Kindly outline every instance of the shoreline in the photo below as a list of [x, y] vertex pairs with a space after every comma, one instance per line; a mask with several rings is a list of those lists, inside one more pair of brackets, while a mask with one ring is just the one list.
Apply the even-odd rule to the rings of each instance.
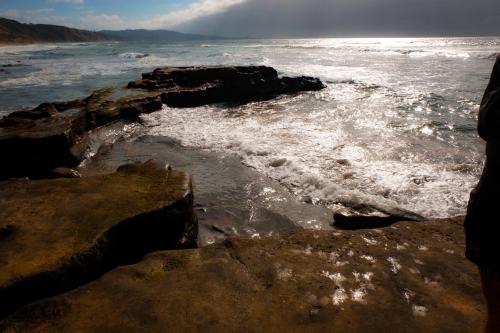
[[[100, 89], [85, 99], [59, 103], [45, 103], [32, 110], [12, 113], [0, 121], [0, 151], [10, 158], [2, 165], [0, 195], [5, 200], [0, 202], [0, 258], [0, 298], [8, 300], [0, 309], [0, 331], [121, 331], [266, 330], [320, 332], [331, 330], [362, 332], [368, 329], [384, 330], [404, 324], [408, 332], [433, 331], [447, 327], [450, 331], [473, 332], [485, 320], [477, 270], [463, 255], [464, 241], [461, 218], [414, 222], [401, 221], [405, 216], [392, 214], [367, 205], [343, 214], [344, 229], [331, 226], [340, 217], [325, 207], [313, 205], [309, 197], [299, 201], [286, 187], [246, 166], [237, 156], [181, 146], [175, 139], [163, 136], [143, 135], [139, 115], [158, 111], [164, 104], [178, 108], [228, 101], [240, 103], [324, 88], [321, 80], [309, 77], [279, 77], [272, 67], [243, 67], [163, 68], [143, 75], [142, 80], [130, 82], [128, 88]], [[180, 309], [185, 320], [176, 320]], [[394, 313], [389, 318], [380, 313]]]
[[[500, 35], [496, 36], [385, 36], [363, 37], [350, 36], [342, 37], [338, 36], [330, 37], [314, 37], [294, 38], [294, 40], [306, 40], [329, 39], [339, 40], [346, 39], [374, 39], [372, 40], [381, 39], [458, 39], [496, 39], [500, 38]], [[149, 40], [104, 40], [100, 41], [45, 41], [23, 42], [0, 42], [0, 46], [34, 45], [41, 44], [90, 43], [107, 43], [105, 42], [118, 43], [122, 42], [131, 43], [137, 43], [152, 42]], [[165, 41], [166, 43], [171, 42], [195, 42], [218, 41], [223, 41], [258, 40], [288, 40], [291, 38], [281, 37], [283, 38], [257, 37], [249, 37], [231, 38], [226, 38], [205, 39], [195, 40], [177, 40]]]

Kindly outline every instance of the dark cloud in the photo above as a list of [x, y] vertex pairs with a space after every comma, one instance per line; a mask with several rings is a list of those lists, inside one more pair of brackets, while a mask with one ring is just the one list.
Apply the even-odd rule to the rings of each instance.
[[262, 37], [316, 37], [339, 36], [494, 36], [500, 35], [500, 0], [495, 0], [248, 0], [243, 3], [230, 8], [227, 12], [199, 19], [177, 27], [180, 30], [214, 35]]

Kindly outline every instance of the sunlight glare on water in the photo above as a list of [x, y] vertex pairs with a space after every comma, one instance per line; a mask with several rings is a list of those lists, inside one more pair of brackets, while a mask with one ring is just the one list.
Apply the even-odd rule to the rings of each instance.
[[180, 140], [184, 145], [239, 155], [244, 163], [280, 182], [298, 196], [311, 196], [314, 202], [328, 205], [364, 203], [409, 209], [428, 217], [443, 217], [464, 214], [469, 192], [477, 180], [482, 166], [484, 145], [476, 133], [476, 112], [500, 44], [499, 38], [407, 38], [403, 39], [377, 39], [257, 40], [192, 42], [169, 44], [133, 43], [115, 43], [9, 47], [0, 47], [0, 64], [16, 63], [0, 74], [0, 109], [5, 113], [23, 106], [32, 106], [48, 100], [59, 100], [84, 96], [98, 87], [123, 84], [158, 66], [213, 65], [272, 65], [283, 75], [308, 75], [320, 77], [328, 86], [325, 90], [239, 106], [218, 105], [187, 109], [171, 109], [166, 107], [160, 112], [143, 117], [146, 134], [170, 136]]

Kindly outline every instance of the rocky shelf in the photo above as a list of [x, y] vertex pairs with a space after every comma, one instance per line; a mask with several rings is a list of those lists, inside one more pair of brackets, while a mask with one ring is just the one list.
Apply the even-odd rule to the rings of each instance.
[[0, 328], [7, 332], [259, 332], [382, 332], [386, 331], [423, 332], [480, 332], [485, 316], [477, 269], [463, 257], [464, 243], [461, 218], [418, 223], [406, 222], [374, 231], [300, 231], [288, 236], [259, 239], [232, 239], [220, 244], [198, 249], [160, 252], [151, 254], [135, 265], [118, 268], [96, 280], [68, 293], [27, 306], [2, 322]]
[[0, 179], [16, 177], [45, 178], [52, 169], [59, 167], [74, 167], [82, 160], [87, 147], [86, 132], [120, 119], [135, 119], [138, 115], [159, 110], [163, 104], [173, 107], [189, 107], [222, 102], [242, 103], [272, 98], [280, 94], [286, 94], [324, 89], [324, 85], [319, 79], [308, 77], [279, 77], [275, 69], [262, 66], [249, 66], [247, 67], [208, 67], [160, 68], [150, 73], [143, 74], [142, 80], [129, 83], [126, 88], [103, 89], [96, 91], [87, 98], [66, 102], [45, 103], [31, 110], [23, 110], [12, 113], [0, 120], [0, 155], [4, 157], [0, 167]]
[[0, 182], [0, 317], [26, 304], [69, 290], [89, 281], [118, 266], [133, 263], [149, 252], [168, 249], [196, 247], [198, 223], [193, 210], [193, 195], [189, 175], [154, 162], [123, 165], [115, 172], [109, 175], [70, 179], [66, 178], [34, 181], [16, 180]]

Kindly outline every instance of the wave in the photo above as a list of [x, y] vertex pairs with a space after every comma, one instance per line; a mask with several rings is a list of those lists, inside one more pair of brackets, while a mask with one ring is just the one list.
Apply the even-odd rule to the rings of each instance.
[[495, 52], [491, 53], [483, 53], [485, 52], [478, 54], [475, 56], [481, 59], [491, 60], [495, 60], [500, 54], [500, 53]]
[[228, 58], [233, 57], [233, 54], [228, 52], [224, 52], [220, 53], [212, 53], [207, 55], [206, 57], [211, 58], [221, 57]]
[[[384, 124], [380, 125], [386, 140], [379, 140], [380, 131], [350, 132], [346, 117], [325, 111], [306, 114], [299, 107], [293, 115], [289, 113], [299, 101], [294, 102], [285, 100], [259, 103], [258, 108], [254, 105], [223, 112], [215, 106], [180, 110], [165, 107], [163, 112], [142, 116], [143, 122], [150, 125], [147, 130], [149, 135], [169, 135], [181, 141], [183, 145], [236, 154], [241, 158], [243, 163], [278, 181], [299, 197], [309, 196], [316, 202], [333, 208], [336, 204], [349, 205], [362, 203], [388, 207], [397, 207], [413, 211], [428, 217], [441, 217], [463, 213], [469, 189], [475, 181], [475, 170], [457, 168], [465, 162], [455, 161], [445, 162], [432, 160], [424, 147], [422, 152], [411, 151], [407, 159], [400, 156], [402, 152], [407, 152], [417, 139], [419, 144], [428, 145], [430, 125], [420, 128], [421, 136], [398, 135], [396, 131], [388, 131]], [[450, 146], [436, 142], [436, 156], [445, 152], [450, 153]], [[461, 184], [459, 188], [451, 190], [449, 184]], [[315, 102], [305, 97], [304, 106]], [[366, 142], [359, 141], [359, 136], [367, 135]], [[255, 137], [254, 132], [259, 130], [259, 136]]]
[[351, 85], [358, 84], [358, 82], [352, 79], [330, 79], [325, 81], [327, 82], [325, 83], [332, 84], [347, 84]]
[[19, 88], [35, 86], [60, 85], [58, 84], [69, 85], [81, 83], [83, 79], [95, 76], [101, 77], [112, 76], [117, 76], [127, 72], [139, 69], [151, 69], [155, 67], [167, 66], [171, 64], [169, 58], [163, 57], [159, 57], [153, 54], [136, 57], [131, 55], [126, 55], [131, 58], [119, 57], [125, 59], [132, 59], [135, 61], [117, 61], [113, 58], [109, 58], [107, 62], [91, 58], [75, 63], [74, 59], [70, 58], [47, 62], [45, 59], [27, 62], [20, 69], [24, 72], [14, 75], [7, 74], [0, 82], [0, 88]]
[[46, 86], [50, 84], [50, 75], [47, 71], [43, 71], [31, 73], [24, 77], [8, 78], [4, 80], [0, 81], [0, 88], [26, 87], [35, 86]]
[[28, 53], [43, 51], [54, 50], [60, 46], [53, 44], [31, 44], [29, 45], [14, 45], [0, 46], [0, 56], [5, 55], [9, 56], [13, 56], [20, 55]]
[[263, 48], [267, 49], [271, 48], [288, 49], [304, 49], [311, 50], [318, 49], [316, 50], [333, 49], [337, 49], [341, 47], [337, 46], [331, 46], [309, 45], [298, 44], [288, 45], [278, 45], [258, 44], [253, 44], [249, 45], [244, 45], [241, 47], [246, 48]]
[[[495, 59], [498, 53], [487, 51], [472, 51], [466, 47], [471, 45], [464, 45], [464, 48], [442, 48], [450, 45], [444, 44], [440, 49], [430, 48], [426, 48], [427, 46], [422, 43], [418, 44], [419, 48], [403, 48], [385, 47], [380, 44], [375, 44], [363, 43], [357, 44], [353, 43], [347, 44], [338, 44], [327, 44], [323, 45], [313, 44], [257, 44], [243, 45], [242, 48], [270, 49], [269, 48], [288, 50], [299, 50], [320, 51], [327, 50], [354, 53], [378, 54], [390, 56], [406, 56], [414, 58], [439, 57], [446, 58], [467, 59], [472, 58], [491, 59]], [[480, 45], [488, 48], [491, 46], [485, 45]], [[411, 45], [414, 47], [417, 45]]]
[[130, 52], [126, 52], [118, 55], [120, 58], [131, 59], [140, 59], [145, 58], [150, 56], [150, 54], [146, 53]]

